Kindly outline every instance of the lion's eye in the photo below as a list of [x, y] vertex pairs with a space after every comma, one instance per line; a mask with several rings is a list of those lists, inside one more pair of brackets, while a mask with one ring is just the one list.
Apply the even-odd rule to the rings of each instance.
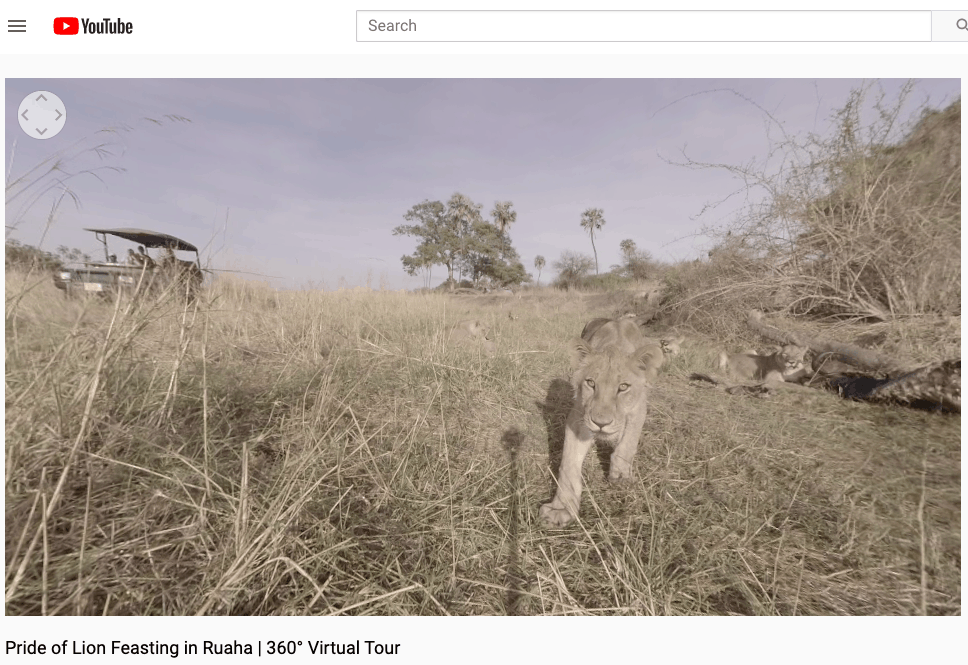
[[594, 380], [590, 378], [586, 378], [585, 382], [586, 386], [593, 389], [595, 388], [595, 384]]
[[624, 392], [630, 389], [630, 384], [626, 383], [621, 383], [618, 388], [619, 392]]

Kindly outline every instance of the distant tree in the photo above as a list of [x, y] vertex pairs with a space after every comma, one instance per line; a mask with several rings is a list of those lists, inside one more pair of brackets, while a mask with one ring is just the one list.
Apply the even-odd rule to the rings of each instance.
[[630, 278], [639, 279], [647, 279], [649, 275], [653, 273], [656, 268], [656, 263], [652, 256], [647, 251], [638, 249], [634, 241], [630, 239], [625, 239], [620, 244], [620, 248], [622, 252], [624, 263], [620, 266], [614, 266], [613, 269], [616, 273]]
[[501, 235], [503, 236], [507, 230], [509, 226], [516, 222], [517, 213], [512, 208], [513, 203], [510, 201], [501, 202], [497, 201], [491, 213], [494, 225], [498, 228]]
[[90, 262], [91, 258], [89, 255], [76, 248], [69, 248], [66, 246], [62, 245], [57, 248], [57, 255], [61, 257], [64, 260], [70, 262]]
[[527, 273], [523, 265], [520, 261], [507, 261], [503, 260], [490, 265], [483, 276], [491, 285], [500, 288], [507, 288], [516, 287], [531, 280]]
[[518, 285], [526, 281], [528, 277], [518, 254], [511, 244], [506, 233], [502, 233], [497, 226], [482, 220], [474, 224], [466, 240], [466, 252], [463, 259], [464, 268], [476, 285], [486, 284], [497, 287], [508, 287]]
[[460, 277], [463, 278], [463, 269], [466, 263], [466, 256], [468, 251], [467, 242], [475, 223], [484, 222], [480, 212], [483, 205], [474, 203], [468, 196], [456, 192], [447, 202], [447, 214], [460, 239], [460, 248], [459, 255], [461, 259], [458, 265], [461, 271]]
[[78, 249], [64, 246], [59, 247], [56, 254], [42, 250], [36, 247], [24, 244], [14, 239], [7, 239], [5, 243], [5, 268], [16, 268], [30, 270], [36, 269], [48, 271], [57, 271], [63, 269], [65, 262], [91, 262], [90, 256]]
[[455, 283], [454, 273], [459, 267], [466, 250], [466, 238], [474, 221], [480, 221], [480, 206], [475, 204], [467, 197], [459, 193], [455, 193], [445, 206], [442, 202], [426, 200], [415, 205], [404, 215], [404, 219], [412, 223], [393, 228], [393, 235], [407, 235], [419, 238], [420, 242], [412, 255], [402, 257], [403, 268], [409, 275], [416, 275], [418, 271], [428, 268], [433, 265], [444, 265], [448, 272], [448, 283], [452, 289]]
[[409, 225], [400, 225], [392, 230], [393, 235], [409, 235], [418, 237], [422, 240], [412, 255], [402, 257], [403, 268], [408, 274], [413, 275], [432, 264], [443, 264], [448, 270], [448, 274], [452, 278], [457, 258], [457, 252], [454, 248], [456, 236], [447, 224], [444, 205], [438, 201], [425, 201], [412, 207], [403, 217], [408, 221], [417, 223]]
[[546, 264], [545, 258], [541, 255], [537, 255], [535, 258], [534, 263], [535, 268], [538, 270], [538, 276], [537, 283], [540, 287], [540, 277], [541, 271]]
[[411, 276], [434, 265], [444, 265], [448, 270], [447, 285], [451, 289], [468, 274], [476, 284], [485, 279], [504, 287], [527, 281], [527, 275], [517, 253], [511, 245], [505, 229], [517, 218], [509, 202], [497, 202], [493, 213], [495, 224], [487, 222], [480, 214], [481, 206], [463, 194], [455, 193], [445, 205], [438, 201], [425, 201], [412, 207], [403, 217], [410, 223], [393, 228], [393, 235], [409, 235], [419, 238], [420, 242], [412, 255], [401, 257], [403, 267]]
[[594, 241], [594, 233], [605, 225], [606, 221], [603, 217], [603, 210], [599, 208], [588, 208], [582, 214], [580, 225], [589, 233], [593, 249], [596, 274], [598, 274], [599, 270], [597, 252]]
[[620, 248], [625, 259], [626, 266], [630, 266], [636, 250], [636, 243], [631, 239], [625, 239], [620, 242]]
[[636, 250], [629, 262], [627, 269], [628, 276], [637, 279], [643, 280], [653, 276], [660, 267], [660, 263], [654, 259], [650, 253], [644, 250]]
[[582, 281], [594, 266], [594, 260], [586, 255], [567, 250], [562, 253], [560, 258], [552, 263], [552, 267], [559, 273], [554, 283], [560, 287], [575, 287], [580, 285]]

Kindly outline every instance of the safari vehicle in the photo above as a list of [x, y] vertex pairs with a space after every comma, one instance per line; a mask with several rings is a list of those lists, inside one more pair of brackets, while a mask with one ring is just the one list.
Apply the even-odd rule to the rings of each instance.
[[[104, 247], [104, 262], [88, 262], [75, 266], [69, 266], [54, 274], [54, 285], [69, 297], [81, 293], [96, 293], [110, 296], [124, 289], [136, 294], [166, 289], [175, 281], [180, 281], [178, 291], [194, 298], [203, 280], [197, 247], [176, 237], [158, 232], [136, 229], [83, 229], [92, 232]], [[138, 244], [138, 251], [129, 248], [123, 260], [119, 261], [117, 255], [109, 252], [107, 236], [114, 236]], [[176, 257], [175, 251], [195, 253], [194, 261], [181, 260]], [[157, 258], [152, 258], [145, 249], [161, 249]]]

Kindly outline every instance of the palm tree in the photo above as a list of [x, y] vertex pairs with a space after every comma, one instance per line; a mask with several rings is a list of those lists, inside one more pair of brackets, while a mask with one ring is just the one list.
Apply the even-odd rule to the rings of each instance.
[[632, 269], [632, 265], [636, 250], [636, 245], [634, 241], [630, 239], [626, 239], [620, 242], [620, 248], [626, 260], [626, 270], [631, 276]]
[[542, 270], [546, 263], [545, 259], [542, 255], [538, 255], [535, 257], [534, 264], [535, 267], [538, 271], [538, 277], [537, 281], [539, 287], [540, 285], [540, 274]]
[[596, 266], [596, 274], [599, 274], [599, 270], [597, 252], [594, 242], [594, 232], [601, 229], [605, 225], [606, 221], [603, 217], [603, 210], [599, 208], [589, 208], [583, 212], [580, 224], [589, 234], [591, 239]]
[[[507, 228], [516, 221], [517, 212], [511, 209], [512, 201], [503, 201], [505, 202], [496, 201], [494, 209], [490, 212], [495, 224], [499, 230], [503, 243], [504, 234]], [[506, 251], [506, 247], [502, 248]]]

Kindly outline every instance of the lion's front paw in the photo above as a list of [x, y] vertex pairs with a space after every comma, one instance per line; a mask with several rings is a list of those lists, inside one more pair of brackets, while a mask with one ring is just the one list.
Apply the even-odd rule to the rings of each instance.
[[632, 467], [628, 464], [617, 463], [613, 458], [611, 467], [608, 471], [608, 482], [613, 483], [628, 483], [632, 482]]
[[539, 516], [545, 523], [551, 526], [562, 527], [566, 526], [574, 520], [574, 516], [565, 508], [559, 508], [555, 507], [555, 502], [551, 502], [541, 506], [539, 510]]
[[613, 468], [610, 472], [609, 477], [609, 482], [612, 484], [623, 485], [632, 483], [632, 475], [630, 470], [618, 470]]

